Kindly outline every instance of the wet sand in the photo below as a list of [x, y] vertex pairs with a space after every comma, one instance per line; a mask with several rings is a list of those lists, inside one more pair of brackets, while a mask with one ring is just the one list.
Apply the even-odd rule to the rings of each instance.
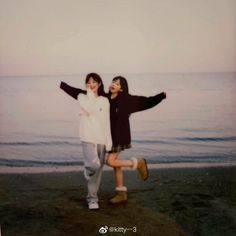
[[[218, 236], [231, 236], [236, 235], [236, 166], [228, 166], [224, 167], [186, 168], [150, 169], [150, 179], [146, 182], [141, 181], [136, 172], [130, 171], [125, 172], [126, 185], [128, 189], [128, 203], [115, 206], [110, 205], [108, 201], [114, 194], [114, 177], [112, 171], [104, 171], [102, 182], [99, 195], [101, 208], [97, 211], [88, 211], [85, 200], [86, 190], [86, 183], [81, 172], [34, 173], [8, 174], [4, 173], [0, 174], [0, 221], [2, 236], [45, 235], [49, 236], [54, 235], [102, 235], [97, 231], [102, 227], [108, 226], [108, 231], [105, 235], [113, 235], [178, 236], [186, 235], [207, 236], [211, 235]], [[113, 231], [123, 231], [118, 233]]]

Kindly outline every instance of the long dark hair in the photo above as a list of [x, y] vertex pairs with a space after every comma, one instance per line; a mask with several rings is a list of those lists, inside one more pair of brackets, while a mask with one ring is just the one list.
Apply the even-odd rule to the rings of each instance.
[[115, 81], [119, 80], [120, 81], [121, 89], [122, 89], [122, 93], [127, 94], [129, 94], [129, 89], [127, 80], [123, 77], [121, 76], [118, 76], [114, 77], [112, 81], [114, 82]]
[[99, 88], [98, 89], [98, 96], [104, 96], [105, 94], [104, 89], [104, 85], [102, 80], [100, 76], [96, 73], [90, 73], [88, 74], [87, 75], [85, 81], [86, 85], [87, 84], [90, 78], [91, 78], [99, 84], [100, 84]]

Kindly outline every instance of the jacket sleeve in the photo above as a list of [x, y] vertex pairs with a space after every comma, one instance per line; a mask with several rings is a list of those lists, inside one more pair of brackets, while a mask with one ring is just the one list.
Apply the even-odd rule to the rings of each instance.
[[75, 87], [70, 86], [64, 82], [62, 81], [60, 85], [60, 88], [69, 95], [73, 97], [73, 98], [77, 100], [79, 94], [81, 93], [86, 94], [86, 91], [78, 88], [73, 88]]
[[153, 107], [160, 103], [162, 100], [166, 98], [166, 93], [163, 92], [154, 96], [147, 97], [141, 96], [136, 96], [130, 95], [128, 103], [128, 111], [130, 114], [132, 113], [141, 111], [152, 108]]

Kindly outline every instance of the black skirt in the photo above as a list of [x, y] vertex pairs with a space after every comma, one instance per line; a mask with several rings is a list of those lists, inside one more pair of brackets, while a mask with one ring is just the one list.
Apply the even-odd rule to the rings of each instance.
[[110, 150], [108, 153], [117, 153], [122, 151], [126, 149], [128, 149], [132, 147], [131, 144], [125, 145], [124, 145], [118, 144], [120, 145], [116, 145], [112, 146], [111, 152]]

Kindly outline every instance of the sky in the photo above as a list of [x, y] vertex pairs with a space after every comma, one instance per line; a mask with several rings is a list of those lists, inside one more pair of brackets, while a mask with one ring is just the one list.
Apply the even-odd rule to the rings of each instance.
[[208, 72], [231, 72], [236, 71], [236, 0], [230, 0], [90, 0], [0, 0], [0, 76], [31, 75], [59, 75], [87, 73], [93, 71], [100, 73], [181, 73]]

